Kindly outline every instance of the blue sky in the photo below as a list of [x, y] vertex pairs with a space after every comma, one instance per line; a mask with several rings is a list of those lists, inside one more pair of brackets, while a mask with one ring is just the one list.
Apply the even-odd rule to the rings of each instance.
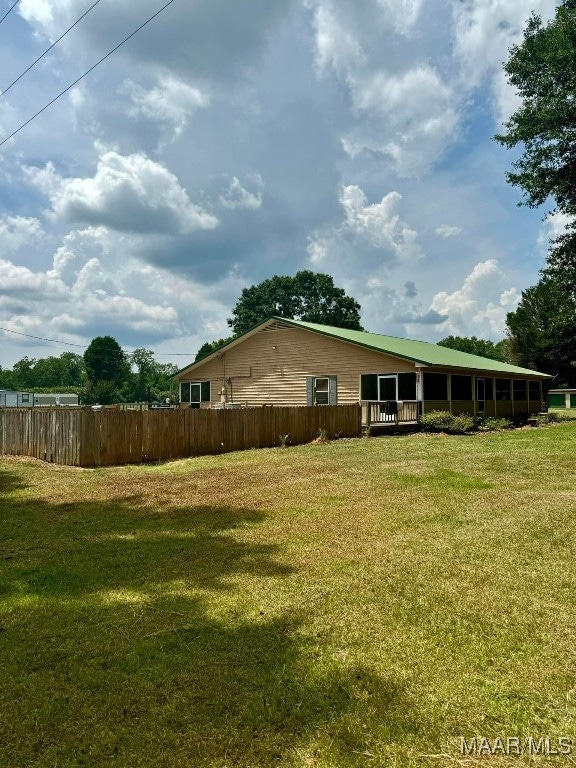
[[[516, 307], [521, 291], [537, 280], [550, 236], [562, 230], [561, 218], [543, 221], [545, 211], [516, 207], [521, 195], [504, 178], [514, 156], [491, 139], [518, 103], [503, 74], [502, 64], [533, 9], [547, 19], [555, 13], [553, 0], [248, 0], [176, 0], [157, 19], [36, 120], [0, 148], [0, 328], [71, 343], [78, 347], [50, 344], [0, 330], [0, 365], [7, 367], [24, 355], [36, 358], [82, 348], [96, 335], [112, 334], [127, 351], [145, 345], [163, 360], [183, 365], [202, 343], [229, 334], [226, 320], [243, 287], [304, 268], [328, 273], [361, 303], [363, 325], [370, 331], [435, 341], [451, 333], [501, 339], [506, 313]], [[49, 55], [0, 100], [1, 141], [164, 4], [159, 0], [103, 0]], [[91, 0], [22, 0], [0, 26], [0, 89], [4, 88], [91, 5]], [[14, 0], [0, 0], [1, 17]]]

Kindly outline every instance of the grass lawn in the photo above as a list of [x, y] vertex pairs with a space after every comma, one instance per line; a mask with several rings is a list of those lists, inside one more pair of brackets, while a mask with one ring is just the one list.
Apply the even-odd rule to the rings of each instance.
[[8, 768], [90, 766], [165, 768], [215, 767], [466, 766], [528, 765], [529, 756], [462, 756], [459, 737], [571, 737], [574, 756], [539, 756], [534, 766], [576, 766], [576, 423], [469, 437], [413, 436], [350, 440], [285, 449], [260, 450], [151, 466], [82, 470], [13, 459], [0, 460], [0, 766]]

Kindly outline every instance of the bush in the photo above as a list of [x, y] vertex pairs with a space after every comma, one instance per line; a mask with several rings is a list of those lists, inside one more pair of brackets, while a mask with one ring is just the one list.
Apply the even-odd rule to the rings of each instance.
[[565, 413], [556, 411], [549, 411], [545, 413], [541, 413], [536, 416], [538, 426], [542, 426], [550, 424], [559, 423], [571, 420], [569, 415]]
[[473, 417], [467, 414], [463, 414], [456, 416], [447, 411], [433, 411], [422, 415], [420, 421], [421, 426], [424, 431], [433, 432], [446, 432], [452, 434], [464, 434], [472, 431], [476, 425]]
[[509, 420], [505, 418], [489, 417], [477, 420], [477, 429], [484, 432], [499, 431], [510, 429], [513, 427], [513, 423]]

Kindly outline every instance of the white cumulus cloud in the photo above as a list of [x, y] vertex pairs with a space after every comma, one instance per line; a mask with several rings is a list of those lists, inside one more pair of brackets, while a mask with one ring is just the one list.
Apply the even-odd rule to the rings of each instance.
[[430, 309], [448, 318], [438, 329], [448, 334], [485, 337], [503, 336], [505, 329], [506, 314], [516, 308], [521, 294], [514, 288], [506, 286], [506, 277], [496, 258], [477, 263], [460, 288], [450, 293], [444, 291], [436, 293], [432, 301]]
[[60, 220], [105, 226], [114, 230], [128, 232], [185, 233], [200, 229], [212, 229], [218, 225], [217, 218], [191, 202], [185, 189], [181, 187], [176, 176], [163, 165], [152, 160], [142, 153], [124, 156], [114, 151], [107, 151], [100, 157], [95, 175], [87, 178], [65, 178], [59, 175], [51, 161], [42, 169], [28, 167], [27, 172], [29, 180], [49, 197], [54, 215]]
[[233, 209], [242, 208], [252, 210], [259, 209], [262, 205], [262, 193], [263, 183], [261, 178], [257, 173], [251, 177], [257, 191], [251, 192], [242, 185], [237, 177], [233, 177], [231, 182], [224, 194], [219, 197], [220, 204], [226, 208]]
[[128, 94], [131, 103], [128, 108], [128, 113], [132, 118], [142, 117], [155, 121], [169, 124], [172, 128], [175, 138], [181, 134], [189, 117], [195, 110], [207, 107], [210, 103], [210, 99], [207, 94], [183, 81], [171, 74], [166, 73], [159, 75], [157, 85], [148, 90], [130, 80], [123, 85], [122, 92]]
[[462, 227], [444, 224], [442, 224], [434, 230], [436, 234], [442, 237], [447, 238], [459, 235], [462, 231]]

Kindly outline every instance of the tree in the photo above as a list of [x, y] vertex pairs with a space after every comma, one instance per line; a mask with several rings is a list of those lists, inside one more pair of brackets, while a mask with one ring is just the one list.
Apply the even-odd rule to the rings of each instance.
[[574, 292], [569, 290], [559, 275], [553, 277], [545, 274], [536, 285], [522, 292], [521, 300], [517, 309], [507, 315], [507, 324], [510, 336], [510, 348], [515, 364], [543, 372], [568, 378], [573, 377], [576, 373], [576, 304]]
[[196, 354], [195, 362], [208, 355], [211, 354], [221, 348], [234, 339], [234, 336], [229, 336], [231, 337], [224, 338], [211, 342], [206, 342], [201, 346]]
[[544, 26], [539, 15], [533, 14], [527, 24], [522, 43], [510, 48], [510, 58], [504, 67], [509, 81], [518, 91], [523, 103], [505, 124], [506, 131], [496, 136], [496, 140], [509, 149], [521, 144], [523, 150], [520, 158], [511, 165], [515, 170], [507, 174], [508, 181], [524, 190], [523, 204], [533, 207], [539, 206], [550, 197], [554, 198], [557, 210], [572, 215], [576, 214], [576, 0], [565, 0], [556, 10], [555, 18]]
[[235, 335], [240, 335], [272, 315], [363, 331], [360, 321], [360, 305], [351, 297], [347, 296], [343, 289], [336, 287], [330, 275], [304, 270], [293, 276], [275, 276], [249, 288], [244, 289], [232, 312], [232, 317], [227, 320]]
[[506, 340], [502, 340], [496, 343], [490, 340], [479, 339], [475, 336], [469, 337], [463, 337], [451, 335], [436, 343], [441, 346], [468, 353], [504, 362], [507, 362], [507, 357]]
[[87, 401], [106, 403], [114, 402], [118, 398], [121, 386], [130, 378], [130, 367], [127, 356], [113, 337], [109, 336], [101, 336], [93, 339], [84, 353], [84, 360], [88, 384], [86, 396]]
[[130, 356], [130, 363], [136, 370], [132, 373], [123, 393], [126, 399], [132, 401], [143, 401], [151, 399], [156, 401], [163, 400], [170, 395], [170, 378], [178, 371], [177, 366], [170, 364], [162, 364], [157, 362], [152, 351], [144, 348], [138, 348]]

